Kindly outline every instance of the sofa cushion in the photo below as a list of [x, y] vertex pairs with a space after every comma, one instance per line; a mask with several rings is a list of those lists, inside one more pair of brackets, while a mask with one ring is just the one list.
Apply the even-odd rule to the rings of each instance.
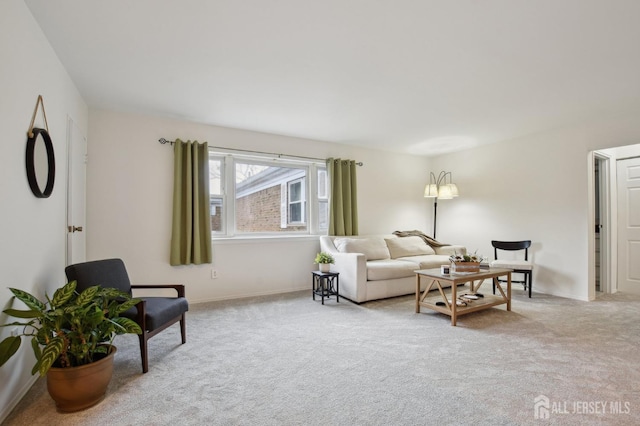
[[412, 256], [404, 257], [396, 259], [396, 260], [414, 264], [415, 269], [429, 269], [440, 268], [441, 265], [450, 265], [450, 260], [448, 256], [444, 255], [423, 255], [419, 256]]
[[384, 260], [367, 261], [367, 280], [370, 281], [387, 280], [415, 276], [415, 271], [417, 268], [415, 263], [398, 261], [391, 259]]
[[424, 240], [418, 236], [410, 236], [406, 237], [385, 239], [391, 258], [394, 259], [402, 257], [424, 255], [434, 255], [435, 251], [430, 246], [426, 244]]
[[374, 260], [389, 259], [390, 255], [385, 240], [381, 237], [374, 237], [370, 238], [337, 238], [334, 240], [334, 244], [339, 251], [345, 253], [360, 253], [364, 254], [367, 260]]

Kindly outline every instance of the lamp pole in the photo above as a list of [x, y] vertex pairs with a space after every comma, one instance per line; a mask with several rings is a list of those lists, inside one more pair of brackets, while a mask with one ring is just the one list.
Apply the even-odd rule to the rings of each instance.
[[436, 239], [436, 226], [437, 220], [436, 222], [437, 212], [437, 196], [434, 201], [434, 211], [433, 230], [433, 238]]

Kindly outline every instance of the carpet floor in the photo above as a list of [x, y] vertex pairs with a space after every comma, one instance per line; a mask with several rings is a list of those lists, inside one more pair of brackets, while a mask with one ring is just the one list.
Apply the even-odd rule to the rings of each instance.
[[599, 296], [595, 302], [584, 302], [537, 294], [530, 299], [520, 290], [514, 290], [511, 313], [502, 306], [460, 317], [457, 327], [451, 327], [449, 317], [425, 309], [416, 315], [414, 295], [356, 305], [344, 300], [312, 301], [310, 291], [192, 305], [187, 320], [187, 344], [180, 345], [179, 328], [175, 325], [149, 341], [150, 371], [142, 375], [137, 336], [119, 336], [116, 340], [115, 374], [103, 402], [80, 413], [58, 414], [46, 390], [46, 381], [40, 378], [3, 423], [7, 425], [458, 425], [524, 425], [533, 424], [592, 425], [639, 425], [640, 417], [640, 296], [620, 294]]

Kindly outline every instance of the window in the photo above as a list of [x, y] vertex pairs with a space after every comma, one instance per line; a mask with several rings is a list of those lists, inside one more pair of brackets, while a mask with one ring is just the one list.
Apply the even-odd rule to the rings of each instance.
[[327, 230], [327, 220], [328, 200], [325, 164], [296, 161], [279, 158], [277, 162], [267, 159], [210, 152], [210, 194], [212, 233], [213, 237], [225, 237], [259, 235], [277, 235], [316, 234]]
[[288, 191], [288, 224], [305, 224], [305, 202], [304, 179], [299, 179], [287, 183]]

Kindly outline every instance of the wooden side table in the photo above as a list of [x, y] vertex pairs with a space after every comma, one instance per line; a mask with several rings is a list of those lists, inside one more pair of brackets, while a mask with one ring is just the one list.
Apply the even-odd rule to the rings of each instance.
[[323, 306], [325, 297], [329, 298], [332, 295], [336, 295], [337, 304], [339, 301], [339, 273], [335, 272], [330, 272], [312, 271], [312, 296], [314, 301], [316, 295], [321, 296]]

